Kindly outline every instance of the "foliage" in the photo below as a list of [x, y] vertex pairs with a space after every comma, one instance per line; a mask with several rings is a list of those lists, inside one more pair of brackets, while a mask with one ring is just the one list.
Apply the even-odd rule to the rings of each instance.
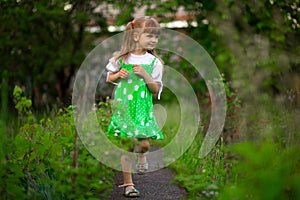
[[[210, 54], [220, 70], [226, 89], [228, 111], [222, 139], [205, 159], [196, 158], [201, 143], [195, 141], [186, 153], [171, 166], [178, 174], [176, 180], [188, 190], [190, 199], [288, 199], [299, 199], [299, 159], [298, 153], [299, 135], [299, 68], [300, 63], [299, 56], [299, 0], [234, 1], [230, 0], [196, 1], [127, 1], [88, 1], [40, 0], [19, 1], [7, 0], [0, 2], [1, 21], [0, 28], [1, 119], [0, 124], [1, 141], [0, 152], [1, 199], [92, 199], [101, 193], [105, 194], [110, 186], [111, 170], [95, 161], [78, 140], [72, 117], [72, 108], [49, 112], [41, 120], [35, 115], [32, 106], [45, 103], [56, 103], [58, 97], [65, 102], [71, 80], [85, 55], [94, 45], [95, 37], [108, 37], [106, 20], [108, 16], [114, 17], [116, 25], [122, 25], [131, 20], [136, 10], [146, 7], [146, 15], [156, 15], [161, 23], [178, 19], [177, 10], [183, 6], [187, 15], [188, 28], [180, 30], [200, 43]], [[196, 141], [201, 140], [209, 122], [210, 104], [205, 83], [186, 61], [172, 62], [170, 55], [160, 51], [165, 62], [183, 74], [190, 82], [199, 98], [201, 108], [203, 133], [197, 135]], [[174, 109], [176, 101], [172, 92], [165, 88], [162, 104], [170, 103], [167, 121], [164, 131], [166, 138], [162, 145], [169, 143], [174, 137], [178, 124], [178, 108]], [[97, 112], [100, 125], [106, 127], [110, 120], [109, 103], [100, 103]], [[14, 103], [12, 95], [14, 92], [15, 106], [19, 114], [18, 119], [10, 121], [7, 114]], [[85, 32], [88, 23], [93, 23], [100, 27], [100, 32], [95, 35]], [[100, 13], [92, 12], [101, 2], [104, 8]], [[111, 7], [122, 11], [114, 14], [105, 9]], [[191, 25], [197, 21], [197, 28]], [[14, 84], [21, 86], [13, 89]], [[231, 147], [235, 142], [241, 142]]]
[[108, 190], [111, 186], [112, 170], [96, 161], [80, 143], [75, 129], [72, 111], [72, 106], [64, 110], [60, 110], [51, 117], [45, 118], [39, 120], [29, 112], [30, 106], [26, 103], [21, 103], [29, 101], [25, 96], [21, 97], [22, 90], [16, 86], [14, 95], [16, 99], [22, 101], [17, 103], [19, 110], [23, 115], [23, 118], [30, 118], [30, 120], [25, 120], [16, 128], [18, 132], [14, 137], [6, 137], [9, 135], [4, 135], [5, 140], [1, 140], [1, 187], [0, 189], [1, 199], [84, 199], [103, 198], [107, 195]]
[[300, 195], [299, 191], [300, 175], [299, 166], [300, 162], [299, 149], [294, 146], [290, 147], [284, 148], [277, 144], [269, 141], [266, 141], [258, 145], [249, 142], [237, 144], [232, 147], [232, 152], [239, 157], [238, 158], [233, 166], [232, 176], [233, 180], [231, 184], [226, 185], [220, 196], [220, 199], [299, 199]]
[[[85, 52], [89, 52], [94, 45], [95, 37], [108, 35], [106, 20], [113, 18], [117, 25], [123, 25], [134, 17], [136, 11], [140, 9], [146, 9], [146, 14], [157, 16], [161, 22], [169, 22], [178, 18], [177, 13], [178, 9], [184, 8], [189, 26], [182, 31], [197, 41], [207, 50], [227, 79], [233, 81], [234, 88], [238, 90], [242, 98], [252, 98], [246, 91], [257, 92], [261, 91], [274, 92], [282, 92], [286, 89], [297, 89], [292, 81], [288, 80], [289, 75], [298, 80], [293, 74], [299, 67], [299, 40], [297, 40], [299, 32], [299, 1], [271, 1], [253, 2], [224, 0], [204, 1], [142, 1], [138, 0], [126, 2], [120, 1], [69, 1], [59, 0], [50, 2], [45, 0], [41, 1], [32, 0], [28, 1], [18, 1], [9, 0], [0, 2], [1, 21], [0, 30], [0, 48], [2, 64], [1, 70], [16, 69], [14, 73], [9, 73], [8, 79], [10, 87], [16, 84], [24, 86], [34, 106], [41, 104], [56, 102], [56, 96], [60, 97], [60, 101], [65, 101], [68, 93], [72, 78], [84, 57]], [[84, 31], [91, 24], [98, 27], [100, 31], [94, 35]], [[194, 73], [186, 69], [185, 74], [192, 80]], [[179, 62], [180, 67], [185, 68], [184, 62]], [[195, 20], [198, 24], [196, 28], [192, 26]], [[115, 13], [113, 9], [123, 11]], [[251, 86], [254, 81], [257, 87]], [[94, 12], [96, 8], [101, 12]], [[166, 64], [170, 61], [165, 58]]]
[[187, 190], [189, 199], [195, 199], [199, 198], [204, 199], [217, 199], [220, 189], [224, 187], [227, 181], [227, 174], [229, 169], [226, 168], [226, 161], [224, 155], [224, 145], [222, 139], [219, 142], [206, 158], [200, 159], [195, 156], [199, 152], [200, 146], [198, 141], [201, 139], [199, 134], [195, 141], [189, 149], [183, 155], [170, 166], [173, 170], [174, 169], [178, 174], [175, 179]]
[[[245, 100], [253, 100], [253, 93], [265, 92], [271, 94], [283, 93], [287, 90], [294, 89], [299, 93], [299, 87], [294, 83], [299, 83], [299, 78], [295, 77], [294, 73], [299, 73], [295, 66], [299, 66], [299, 40], [295, 39], [299, 36], [299, 1], [263, 1], [258, 3], [251, 1], [238, 1], [217, 0], [213, 1], [197, 1], [192, 3], [188, 1], [154, 1], [155, 6], [149, 6], [147, 12], [150, 15], [156, 15], [165, 20], [173, 20], [179, 18], [174, 11], [180, 7], [184, 7], [186, 16], [188, 19], [189, 27], [183, 31], [202, 45], [212, 57], [216, 63], [220, 71], [224, 74], [226, 79], [232, 81], [233, 88], [238, 92], [240, 99]], [[197, 27], [192, 26], [193, 21], [197, 22]], [[290, 81], [291, 77], [295, 81]]]
[[[1, 71], [14, 69], [14, 73], [9, 73], [8, 79], [10, 87], [16, 84], [23, 86], [32, 101], [34, 105], [53, 103], [58, 95], [61, 102], [65, 102], [71, 80], [84, 57], [84, 51], [87, 47], [89, 51], [92, 45], [85, 36], [85, 29], [88, 21], [92, 19], [95, 23], [105, 29], [107, 23], [101, 19], [101, 13], [93, 13], [93, 9], [98, 5], [93, 4], [88, 1], [73, 1], [71, 2], [62, 0], [50, 1], [45, 0], [39, 1], [35, 0], [23, 1], [8, 0], [0, 2], [0, 10], [1, 14], [0, 19], [2, 22], [0, 26], [0, 41]], [[46, 92], [47, 98], [42, 99]]]
[[[256, 109], [249, 109], [253, 112], [245, 109], [239, 109], [238, 122], [233, 124], [233, 120], [229, 114], [225, 128], [230, 131], [236, 130], [239, 138], [229, 142], [225, 142], [224, 133], [219, 142], [213, 150], [204, 159], [200, 159], [195, 156], [198, 152], [201, 144], [197, 142], [202, 136], [198, 135], [191, 147], [175, 162], [171, 166], [178, 174], [176, 178], [180, 185], [184, 186], [188, 190], [189, 199], [299, 199], [299, 193], [297, 189], [299, 187], [299, 170], [300, 158], [298, 154], [299, 148], [299, 120], [297, 116], [299, 115], [299, 110], [286, 106], [277, 106], [261, 104], [262, 105], [256, 105]], [[246, 118], [247, 122], [242, 118]]]
[[32, 105], [32, 104], [31, 100], [26, 98], [23, 93], [22, 89], [20, 87], [16, 86], [14, 89], [13, 94], [17, 102], [16, 106], [15, 107], [18, 111], [19, 115], [20, 114], [24, 113], [26, 115], [30, 115], [31, 113], [30, 109]]
[[1, 112], [0, 121], [4, 122], [5, 123], [7, 119], [8, 103], [8, 85], [7, 80], [8, 74], [7, 70], [4, 70], [1, 75], [1, 85], [0, 83], [1, 91], [1, 101], [0, 99], [1, 107]]

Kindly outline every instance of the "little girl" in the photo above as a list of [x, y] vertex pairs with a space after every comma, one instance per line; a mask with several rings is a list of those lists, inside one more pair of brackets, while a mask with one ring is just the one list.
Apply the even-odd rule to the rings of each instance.
[[[156, 54], [154, 49], [158, 41], [158, 37], [160, 32], [160, 27], [158, 22], [152, 17], [141, 17], [132, 21], [127, 24], [120, 52], [110, 60], [106, 67], [108, 71], [107, 77], [107, 81], [117, 85], [114, 93], [113, 110], [113, 115], [107, 133], [108, 136], [136, 139], [140, 142], [136, 148], [138, 155], [137, 171], [140, 175], [147, 171], [148, 165], [145, 154], [150, 149], [149, 139], [160, 140], [164, 138], [157, 124], [154, 113], [152, 99], [152, 94], [158, 95], [158, 100], [163, 87], [162, 80], [163, 62]], [[123, 195], [127, 197], [136, 197], [140, 196], [140, 192], [134, 187], [131, 174], [131, 167], [132, 159], [125, 155], [121, 157], [121, 162], [124, 180], [124, 184], [118, 187], [124, 187]]]

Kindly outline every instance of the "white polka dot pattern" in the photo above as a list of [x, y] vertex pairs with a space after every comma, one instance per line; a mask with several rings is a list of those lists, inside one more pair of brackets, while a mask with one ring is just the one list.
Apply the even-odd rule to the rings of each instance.
[[[126, 69], [130, 74], [130, 79], [121, 79], [120, 82], [115, 91], [114, 97], [117, 101], [113, 103], [113, 114], [111, 122], [108, 128], [107, 135], [110, 136], [120, 136], [130, 138], [150, 138], [158, 140], [163, 139], [163, 136], [157, 124], [153, 111], [152, 95], [144, 81], [144, 79], [139, 77], [133, 73], [132, 64], [125, 64], [122, 62], [119, 63], [123, 63], [121, 67]], [[141, 65], [147, 72], [147, 73], [151, 74], [154, 61], [150, 64], [145, 64]]]
[[135, 91], [137, 91], [139, 87], [138, 85], [135, 85], [134, 88]]
[[129, 94], [128, 96], [128, 100], [132, 100], [133, 99], [133, 95]]

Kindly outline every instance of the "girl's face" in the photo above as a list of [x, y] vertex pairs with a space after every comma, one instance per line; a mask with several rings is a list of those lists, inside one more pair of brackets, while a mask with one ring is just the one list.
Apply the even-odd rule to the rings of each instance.
[[134, 40], [136, 43], [136, 49], [142, 49], [147, 51], [148, 50], [152, 50], [156, 47], [158, 40], [158, 35], [154, 33], [148, 33], [147, 32], [143, 33], [134, 35]]

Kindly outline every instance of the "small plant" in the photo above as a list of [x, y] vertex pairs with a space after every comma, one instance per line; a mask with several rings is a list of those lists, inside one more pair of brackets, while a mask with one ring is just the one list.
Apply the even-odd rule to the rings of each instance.
[[187, 151], [177, 160], [173, 163], [170, 167], [175, 170], [177, 174], [176, 179], [188, 192], [188, 199], [217, 199], [219, 192], [220, 188], [222, 188], [226, 182], [227, 174], [227, 170], [225, 166], [224, 149], [224, 145], [221, 139], [215, 147], [205, 158], [201, 159], [197, 157], [200, 148], [200, 144], [198, 143], [200, 135], [198, 135], [195, 141]]
[[[0, 170], [1, 182], [0, 191], [0, 199], [92, 199], [98, 198], [102, 199], [108, 196], [111, 185], [111, 180], [113, 173], [111, 169], [100, 163], [89, 153], [81, 143], [77, 135], [74, 124], [73, 112], [73, 108], [71, 107], [50, 113], [51, 118], [43, 118], [39, 120], [34, 115], [31, 109], [31, 101], [26, 98], [20, 88], [16, 87], [14, 91], [14, 96], [17, 101], [16, 104], [19, 114], [19, 123], [16, 129], [17, 133], [14, 135], [5, 133], [8, 138], [0, 141], [1, 147], [0, 156], [1, 165]], [[13, 123], [8, 126], [14, 126]]]
[[23, 91], [22, 90], [19, 86], [15, 86], [13, 93], [13, 95], [17, 102], [15, 106], [15, 107], [18, 111], [19, 114], [22, 114], [29, 115], [33, 113], [31, 111], [32, 101], [25, 96]]

